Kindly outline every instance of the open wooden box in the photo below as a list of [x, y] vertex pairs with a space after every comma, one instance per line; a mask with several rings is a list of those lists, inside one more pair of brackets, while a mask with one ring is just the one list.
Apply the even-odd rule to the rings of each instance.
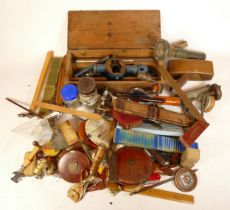
[[[100, 59], [108, 55], [113, 55], [126, 64], [141, 64], [149, 66], [152, 68], [156, 68], [156, 63], [153, 57], [153, 47], [156, 41], [161, 38], [160, 25], [160, 11], [156, 10], [134, 10], [130, 11], [69, 11], [68, 16], [68, 49], [66, 57], [66, 62], [64, 80], [64, 84], [71, 83], [77, 84], [79, 78], [73, 78], [73, 72], [88, 66]], [[150, 85], [153, 83], [139, 80], [134, 76], [129, 76], [117, 81], [107, 79], [106, 77], [101, 76], [99, 77], [95, 77], [96, 83], [98, 88], [108, 87], [112, 90], [122, 92], [134, 87], [145, 87]]]

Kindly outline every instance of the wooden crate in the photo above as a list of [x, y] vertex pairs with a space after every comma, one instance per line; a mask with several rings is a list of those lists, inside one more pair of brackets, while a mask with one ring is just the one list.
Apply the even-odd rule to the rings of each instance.
[[[155, 69], [156, 63], [153, 57], [153, 47], [156, 41], [161, 38], [160, 25], [160, 11], [156, 10], [132, 10], [128, 11], [69, 11], [68, 16], [68, 48], [66, 58], [66, 62], [64, 80], [64, 84], [71, 83], [77, 84], [79, 78], [73, 78], [73, 71], [77, 71], [82, 68], [88, 66], [94, 62], [108, 55], [113, 55], [118, 58], [126, 64], [142, 64], [150, 66]], [[151, 82], [143, 81], [138, 80], [135, 76], [130, 77], [125, 77], [121, 80], [117, 81], [113, 81], [109, 80], [105, 77], [95, 77], [96, 83], [98, 88], [108, 87], [113, 90], [121, 92], [129, 89], [133, 87], [145, 87], [151, 85]]]

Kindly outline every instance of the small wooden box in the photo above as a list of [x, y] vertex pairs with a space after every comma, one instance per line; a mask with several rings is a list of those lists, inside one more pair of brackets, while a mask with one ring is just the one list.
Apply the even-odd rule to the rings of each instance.
[[[64, 84], [71, 83], [77, 84], [79, 78], [73, 78], [73, 72], [90, 65], [100, 59], [108, 55], [113, 55], [121, 60], [126, 64], [140, 64], [147, 65], [153, 68], [156, 68], [156, 63], [153, 57], [153, 47], [156, 41], [161, 38], [160, 25], [160, 10], [132, 10], [128, 11], [69, 11], [68, 16], [68, 48], [66, 58], [66, 62], [64, 80]], [[102, 77], [95, 77], [96, 83], [98, 88], [108, 87], [113, 90], [121, 92], [126, 91], [133, 87], [145, 87], [153, 84], [150, 82], [138, 80], [135, 76], [124, 77], [122, 80], [114, 81], [109, 80], [105, 77], [101, 76]]]

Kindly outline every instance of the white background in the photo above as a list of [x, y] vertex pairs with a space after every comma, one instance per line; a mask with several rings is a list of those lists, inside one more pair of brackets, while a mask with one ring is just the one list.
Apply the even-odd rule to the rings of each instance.
[[[2, 210], [22, 209], [26, 210], [77, 209], [119, 209], [123, 210], [166, 209], [229, 209], [230, 203], [230, 137], [230, 125], [229, 121], [230, 107], [230, 15], [230, 4], [228, 0], [178, 1], [164, 0], [160, 1], [152, 0], [131, 1], [121, 0], [86, 0], [82, 1], [72, 0], [22, 0], [18, 1], [10, 0], [0, 0], [0, 98], [1, 102], [0, 115], [0, 205]], [[139, 196], [131, 197], [125, 193], [121, 193], [113, 198], [108, 191], [101, 191], [90, 193], [78, 204], [73, 203], [66, 195], [70, 185], [62, 180], [54, 177], [47, 177], [42, 180], [36, 180], [32, 178], [27, 178], [17, 184], [10, 181], [12, 171], [20, 167], [25, 152], [31, 149], [31, 140], [10, 131], [27, 120], [16, 117], [22, 110], [7, 102], [4, 98], [8, 96], [21, 100], [28, 104], [31, 102], [36, 85], [47, 51], [54, 50], [56, 55], [62, 56], [66, 53], [67, 45], [67, 10], [103, 10], [106, 9], [118, 10], [127, 9], [157, 9], [161, 10], [162, 37], [170, 41], [174, 41], [186, 38], [191, 48], [204, 51], [207, 55], [207, 59], [214, 62], [215, 74], [212, 83], [217, 83], [221, 85], [223, 93], [223, 99], [217, 102], [214, 110], [204, 116], [210, 125], [198, 140], [201, 151], [201, 158], [197, 166], [199, 183], [196, 189], [190, 193], [195, 196], [195, 205], [185, 204], [148, 197]], [[169, 183], [160, 188], [177, 191], [173, 184]], [[195, 86], [196, 82], [191, 83]]]

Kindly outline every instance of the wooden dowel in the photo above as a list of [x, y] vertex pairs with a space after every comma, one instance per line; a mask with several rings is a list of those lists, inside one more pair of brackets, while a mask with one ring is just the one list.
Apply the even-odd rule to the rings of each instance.
[[102, 118], [99, 114], [86, 112], [73, 109], [61, 106], [56, 105], [43, 102], [36, 101], [35, 104], [34, 102], [35, 107], [43, 108], [64, 113], [72, 114], [72, 115], [85, 118], [90, 119], [100, 120]]
[[[194, 202], [194, 196], [187, 194], [178, 193], [170, 191], [168, 191], [160, 189], [150, 189], [146, 191], [145, 191], [139, 194], [142, 195], [149, 196], [163, 199], [180, 202], [185, 203], [193, 204]], [[121, 190], [127, 192], [133, 192], [135, 186], [125, 186], [121, 189], [114, 183], [109, 183], [108, 186], [109, 189], [114, 190]]]

